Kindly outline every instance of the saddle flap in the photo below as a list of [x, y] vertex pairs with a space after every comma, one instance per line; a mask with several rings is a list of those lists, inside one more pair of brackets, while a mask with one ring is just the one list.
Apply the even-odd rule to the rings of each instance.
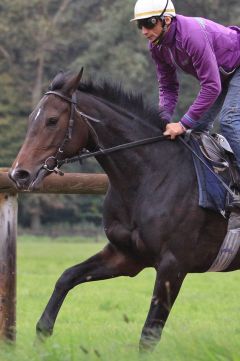
[[221, 173], [221, 177], [226, 177], [228, 178], [227, 174], [229, 175], [232, 188], [240, 190], [240, 174], [236, 159], [232, 150], [228, 142], [225, 137], [217, 133], [210, 135], [206, 132], [192, 132], [191, 135], [194, 140], [198, 143], [199, 148], [204, 156], [211, 164], [214, 171], [219, 174]]
[[200, 148], [205, 157], [212, 162], [216, 166], [224, 169], [229, 166], [228, 162], [226, 158], [225, 150], [222, 146], [222, 141], [220, 144], [216, 141], [214, 137], [206, 133], [201, 133], [200, 136]]

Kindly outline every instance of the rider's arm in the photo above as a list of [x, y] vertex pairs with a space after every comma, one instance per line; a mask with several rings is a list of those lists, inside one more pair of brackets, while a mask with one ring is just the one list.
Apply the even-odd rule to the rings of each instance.
[[160, 62], [156, 55], [152, 51], [152, 56], [156, 64], [157, 76], [159, 87], [159, 104], [160, 110], [164, 110], [164, 116], [165, 120], [170, 121], [174, 112], [178, 99], [179, 85], [178, 81], [175, 67], [171, 66], [166, 63], [162, 61]]
[[181, 123], [187, 128], [194, 128], [197, 124], [197, 122], [207, 110], [211, 107], [218, 97], [221, 92], [221, 84], [220, 75], [216, 58], [206, 33], [203, 29], [196, 32], [198, 33], [190, 33], [183, 43], [183, 47], [192, 60], [201, 88], [199, 93], [195, 101], [181, 120]]

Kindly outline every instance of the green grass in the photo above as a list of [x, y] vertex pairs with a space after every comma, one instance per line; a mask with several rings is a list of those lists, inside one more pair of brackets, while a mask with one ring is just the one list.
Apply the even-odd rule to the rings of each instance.
[[[46, 304], [57, 279], [66, 268], [80, 262], [93, 254], [101, 248], [104, 244], [72, 243], [53, 243], [28, 240], [18, 242], [17, 341], [16, 346], [1, 345], [0, 361], [80, 361], [84, 360], [129, 361], [138, 360], [138, 339], [148, 311], [155, 275], [153, 270], [145, 270], [138, 276], [132, 279], [128, 278], [122, 278], [80, 285], [70, 292], [59, 314], [53, 336], [43, 345], [35, 344], [35, 325]], [[240, 361], [240, 350], [239, 346], [240, 336], [239, 302], [240, 296], [240, 275], [238, 271], [230, 274], [213, 274], [191, 275], [187, 277], [182, 289], [164, 330], [161, 342], [152, 354], [142, 357], [143, 360], [180, 361]]]

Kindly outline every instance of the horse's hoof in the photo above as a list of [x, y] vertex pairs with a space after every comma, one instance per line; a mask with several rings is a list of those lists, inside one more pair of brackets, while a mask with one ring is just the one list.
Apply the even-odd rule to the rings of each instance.
[[154, 347], [150, 346], [152, 345], [140, 343], [139, 346], [139, 351], [140, 355], [142, 355], [152, 352], [154, 349]]
[[157, 341], [155, 339], [151, 338], [143, 338], [140, 340], [139, 347], [139, 352], [140, 354], [144, 354], [148, 353], [153, 352], [157, 343]]
[[36, 332], [38, 340], [43, 342], [52, 335], [53, 331], [53, 329], [48, 327], [42, 323], [38, 322], [37, 326], [36, 327]]

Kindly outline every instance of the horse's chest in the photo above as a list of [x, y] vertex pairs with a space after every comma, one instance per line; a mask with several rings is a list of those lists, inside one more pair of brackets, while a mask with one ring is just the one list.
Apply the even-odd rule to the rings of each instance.
[[131, 231], [127, 226], [116, 220], [114, 220], [109, 224], [105, 227], [105, 231], [108, 238], [110, 242], [117, 246], [125, 247], [129, 247], [131, 238]]
[[140, 236], [139, 232], [137, 228], [131, 229], [126, 225], [116, 220], [115, 220], [107, 227], [105, 229], [106, 234], [111, 243], [115, 245], [117, 248], [121, 248], [127, 250], [136, 252], [140, 254], [142, 254], [147, 251], [147, 250], [143, 241]]

